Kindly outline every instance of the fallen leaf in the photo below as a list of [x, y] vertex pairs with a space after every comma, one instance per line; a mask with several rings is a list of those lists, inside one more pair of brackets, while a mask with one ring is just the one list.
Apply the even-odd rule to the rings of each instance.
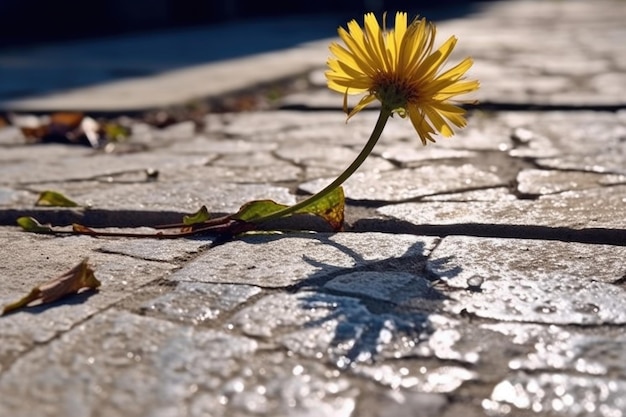
[[52, 227], [48, 225], [43, 225], [32, 217], [24, 216], [18, 218], [16, 222], [24, 231], [38, 233], [47, 233], [53, 231]]
[[19, 128], [22, 132], [27, 142], [31, 143], [36, 142], [41, 142], [42, 138], [47, 134], [47, 127], [50, 122], [49, 116], [43, 116], [39, 117], [31, 114], [10, 114], [9, 116], [11, 124]]
[[131, 129], [119, 123], [113, 122], [104, 122], [102, 129], [106, 138], [110, 142], [121, 142], [127, 140], [131, 133]]
[[74, 294], [83, 289], [97, 289], [101, 284], [96, 278], [93, 270], [88, 264], [88, 260], [86, 258], [73, 268], [59, 276], [34, 288], [23, 298], [15, 302], [5, 305], [2, 312], [3, 315], [24, 307], [29, 306], [50, 303], [68, 295]]
[[20, 115], [14, 114], [10, 116], [12, 124], [20, 128], [28, 143], [59, 143], [83, 145], [88, 145], [94, 148], [100, 148], [101, 127], [98, 122], [92, 118], [87, 116], [80, 112], [58, 112], [50, 115], [38, 116], [30, 114]]
[[84, 114], [80, 112], [58, 112], [50, 114], [50, 124], [53, 125], [65, 126], [69, 129], [75, 128], [79, 126], [84, 116]]
[[69, 207], [77, 207], [80, 205], [58, 192], [48, 190], [40, 193], [39, 197], [35, 205], [38, 206]]
[[97, 235], [98, 232], [92, 229], [82, 225], [75, 223], [73, 224], [72, 225], [72, 230], [75, 232], [83, 234], [90, 234]]
[[202, 223], [210, 219], [210, 215], [207, 208], [204, 204], [198, 211], [190, 215], [185, 215], [183, 218], [183, 224], [187, 226]]

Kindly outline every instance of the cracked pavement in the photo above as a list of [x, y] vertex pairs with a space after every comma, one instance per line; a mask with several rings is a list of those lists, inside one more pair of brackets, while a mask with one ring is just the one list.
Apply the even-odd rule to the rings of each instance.
[[[218, 245], [210, 236], [171, 240], [48, 236], [24, 233], [15, 226], [15, 218], [26, 214], [45, 222], [124, 228], [173, 222], [205, 205], [214, 214], [231, 213], [248, 200], [266, 198], [289, 205], [324, 186], [351, 162], [367, 138], [378, 113], [363, 111], [345, 124], [341, 96], [326, 90], [323, 83], [324, 58], [313, 68], [294, 67], [293, 76], [306, 69], [310, 89], [283, 96], [271, 111], [206, 114], [202, 124], [186, 121], [161, 129], [134, 120], [129, 142], [143, 145], [128, 152], [106, 152], [78, 146], [26, 144], [18, 128], [0, 127], [0, 306], [24, 296], [31, 288], [88, 257], [102, 286], [99, 291], [0, 317], [0, 416], [373, 416], [626, 416], [626, 43], [626, 9], [622, 0], [576, 1], [526, 1], [488, 2], [474, 13], [439, 23], [439, 42], [452, 32], [460, 37], [456, 57], [471, 55], [476, 62], [470, 76], [481, 80], [480, 105], [469, 113], [469, 126], [454, 136], [423, 148], [407, 120], [391, 119], [371, 157], [345, 185], [347, 225], [344, 232], [301, 232], [244, 236]], [[89, 209], [35, 208], [40, 190], [56, 189]], [[100, 86], [96, 102], [89, 102], [92, 92], [73, 91], [70, 98], [90, 109], [101, 104], [107, 86]], [[285, 54], [295, 60], [304, 53], [325, 57], [327, 44], [322, 41]], [[239, 80], [263, 71], [267, 56]], [[157, 181], [146, 178], [147, 169], [159, 170]], [[40, 108], [52, 105], [44, 96]], [[24, 108], [38, 105], [33, 97]]]

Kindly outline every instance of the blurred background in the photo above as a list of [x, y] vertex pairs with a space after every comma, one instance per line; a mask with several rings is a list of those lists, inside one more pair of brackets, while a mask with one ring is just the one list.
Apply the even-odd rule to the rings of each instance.
[[[67, 96], [53, 96], [58, 93], [71, 95], [79, 89], [118, 83], [120, 99], [110, 106], [131, 106], [128, 96], [138, 97], [146, 93], [132, 93], [122, 89], [135, 87], [119, 83], [145, 80], [187, 69], [197, 69], [206, 64], [284, 50], [292, 47], [336, 37], [338, 26], [345, 26], [350, 19], [362, 20], [364, 12], [388, 12], [392, 16], [398, 9], [436, 21], [466, 16], [490, 0], [319, 0], [302, 1], [264, 0], [0, 0], [0, 109], [46, 109], [61, 106], [87, 106], [82, 103], [68, 102]], [[85, 101], [108, 96], [109, 91], [99, 90], [103, 96], [98, 96], [92, 90], [84, 92]], [[39, 100], [49, 96], [45, 105]], [[318, 61], [324, 63], [327, 52]], [[143, 84], [134, 83], [138, 90]], [[195, 93], [205, 95], [207, 91]]]
[[258, 0], [34, 0], [0, 0], [0, 47], [6, 47], [37, 43], [79, 39], [196, 26], [202, 26], [253, 19], [294, 15], [336, 14], [352, 18], [365, 11], [392, 11], [400, 9], [425, 15], [425, 10], [439, 16], [426, 16], [433, 19], [447, 13], [460, 14], [466, 12], [471, 0], [415, 0], [411, 1], [391, 0], [321, 0], [308, 1]]

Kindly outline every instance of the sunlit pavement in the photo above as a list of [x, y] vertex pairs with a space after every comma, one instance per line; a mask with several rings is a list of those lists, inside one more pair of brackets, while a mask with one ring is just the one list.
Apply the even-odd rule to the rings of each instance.
[[[48, 306], [31, 307], [0, 318], [0, 415], [15, 416], [485, 416], [617, 416], [626, 414], [626, 85], [626, 11], [621, 0], [494, 2], [474, 13], [439, 22], [439, 41], [454, 33], [460, 38], [453, 60], [470, 54], [476, 63], [469, 76], [481, 80], [480, 105], [469, 113], [469, 125], [455, 136], [423, 148], [407, 120], [392, 119], [370, 159], [346, 183], [346, 231], [249, 235], [220, 244], [205, 236], [175, 240], [46, 236], [22, 232], [14, 223], [19, 216], [34, 216], [43, 223], [124, 227], [175, 222], [205, 205], [210, 213], [232, 213], [248, 200], [268, 198], [289, 205], [324, 186], [355, 158], [375, 123], [377, 111], [361, 112], [346, 124], [341, 95], [326, 90], [323, 75], [328, 43], [337, 26], [279, 49], [202, 63], [199, 41], [178, 64], [144, 62], [119, 66], [90, 57], [93, 66], [70, 92], [59, 80], [50, 95], [39, 95], [55, 83], [24, 81], [21, 88], [36, 92], [25, 98], [1, 80], [2, 107], [20, 112], [57, 110], [116, 111], [159, 108], [303, 74], [310, 88], [285, 94], [264, 111], [217, 113], [159, 128], [140, 119], [130, 120], [131, 136], [109, 152], [84, 146], [26, 144], [20, 129], [10, 125], [0, 131], [0, 306], [19, 299], [39, 284], [88, 258], [102, 284], [98, 292], [86, 292]], [[61, 209], [34, 206], [40, 191], [57, 190], [89, 209]], [[6, 51], [0, 58], [2, 75], [12, 71]], [[138, 77], [112, 80], [116, 67]], [[45, 60], [52, 47], [28, 56]]]

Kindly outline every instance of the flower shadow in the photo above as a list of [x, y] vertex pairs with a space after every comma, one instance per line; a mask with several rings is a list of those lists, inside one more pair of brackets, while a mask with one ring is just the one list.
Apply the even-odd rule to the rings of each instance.
[[[430, 316], [441, 309], [441, 304], [448, 296], [435, 286], [426, 269], [426, 261], [432, 247], [433, 239], [416, 239], [399, 254], [371, 259], [371, 253], [364, 255], [356, 246], [335, 240], [332, 234], [314, 234], [310, 238], [318, 240], [320, 245], [331, 246], [352, 259], [353, 267], [338, 267], [327, 261], [321, 261], [312, 256], [304, 255], [302, 260], [316, 268], [315, 272], [287, 289], [296, 297], [301, 313], [308, 318], [301, 323], [299, 330], [287, 336], [283, 342], [292, 350], [298, 351], [305, 344], [311, 344], [333, 364], [341, 370], [359, 364], [372, 364], [384, 359], [406, 357], [425, 354], [430, 337], [436, 329]], [[461, 271], [449, 270], [447, 279]], [[377, 241], [371, 241], [371, 247], [376, 247]], [[367, 236], [353, 239], [367, 239]]]

